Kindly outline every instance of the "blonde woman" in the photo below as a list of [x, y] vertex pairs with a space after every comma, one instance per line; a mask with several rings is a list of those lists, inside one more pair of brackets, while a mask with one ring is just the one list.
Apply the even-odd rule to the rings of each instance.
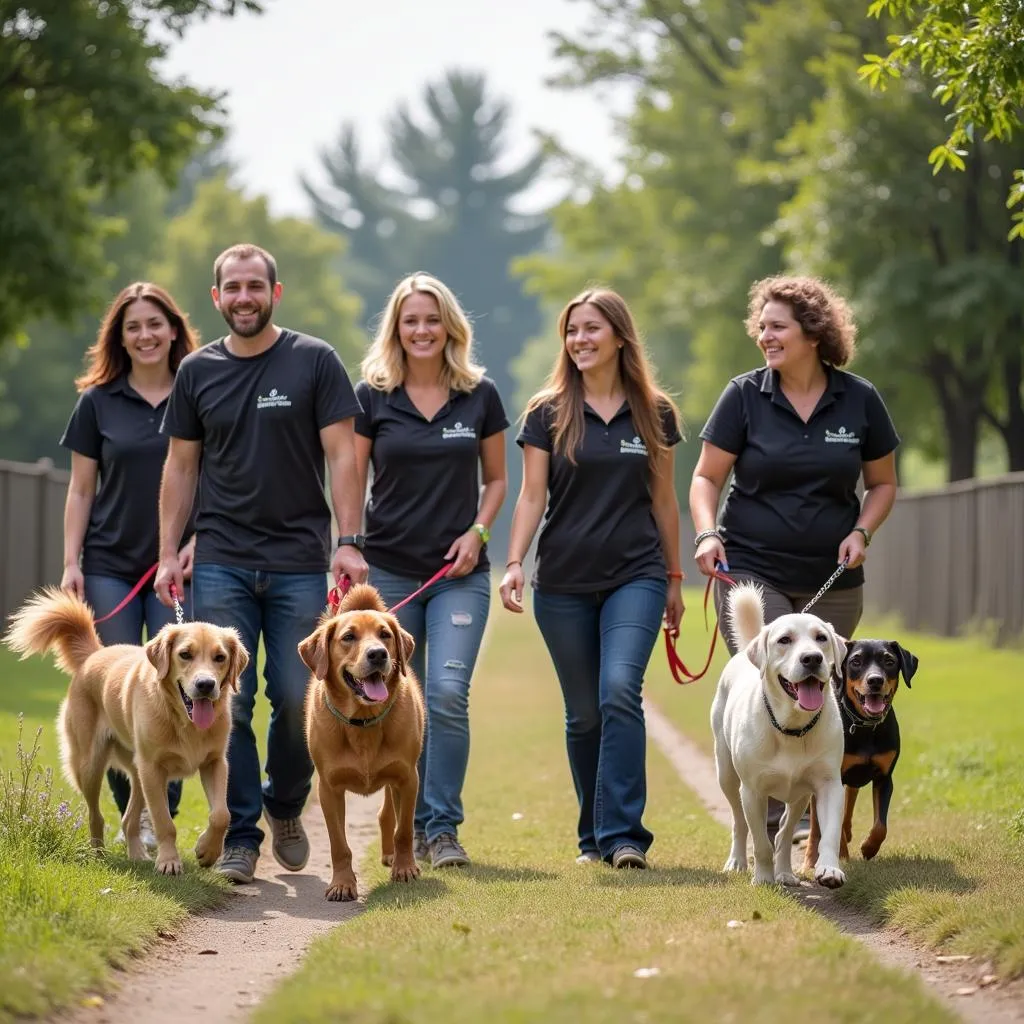
[[415, 817], [415, 855], [438, 868], [466, 865], [470, 860], [457, 835], [463, 819], [462, 791], [469, 755], [468, 699], [470, 682], [489, 611], [490, 583], [487, 540], [506, 493], [504, 432], [509, 423], [495, 385], [471, 359], [472, 328], [450, 288], [426, 273], [416, 273], [399, 282], [385, 307], [376, 337], [362, 364], [363, 379], [355, 389], [364, 413], [356, 418], [356, 451], [360, 482], [364, 489], [369, 464], [374, 471], [367, 507], [364, 550], [370, 580], [390, 607], [414, 592], [444, 564], [451, 563], [450, 573], [397, 612], [402, 626], [417, 640], [412, 665], [423, 686], [427, 709], [426, 738], [419, 766], [420, 788]]
[[579, 804], [579, 862], [604, 860], [617, 868], [645, 868], [652, 835], [641, 822], [646, 800], [643, 676], [663, 619], [676, 631], [682, 615], [678, 501], [674, 490], [672, 447], [681, 440], [677, 409], [657, 386], [626, 302], [614, 292], [602, 289], [583, 292], [567, 305], [558, 322], [562, 346], [547, 386], [529, 401], [518, 442], [523, 448], [524, 476], [512, 523], [508, 564], [499, 590], [506, 609], [522, 612], [523, 561], [543, 516], [533, 580], [533, 611], [558, 675], [566, 708], [566, 745]]

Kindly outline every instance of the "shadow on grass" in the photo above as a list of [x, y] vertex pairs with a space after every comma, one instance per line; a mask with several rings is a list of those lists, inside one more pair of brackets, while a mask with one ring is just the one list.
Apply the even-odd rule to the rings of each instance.
[[479, 881], [488, 882], [508, 881], [515, 882], [548, 881], [559, 877], [556, 873], [531, 867], [519, 866], [505, 866], [474, 861], [470, 866], [460, 869], [467, 876]]
[[176, 876], [157, 874], [152, 861], [132, 861], [125, 854], [107, 849], [103, 855], [103, 864], [132, 887], [144, 886], [149, 890], [176, 903], [192, 914], [222, 908], [230, 899], [232, 886], [230, 882], [212, 871], [201, 868], [192, 860], [185, 860], [185, 873]]
[[376, 909], [404, 909], [446, 896], [450, 889], [443, 879], [432, 876], [421, 875], [419, 879], [412, 883], [394, 883], [387, 881], [378, 885], [368, 894], [365, 905], [367, 910]]
[[597, 879], [597, 884], [604, 886], [617, 888], [629, 885], [643, 884], [657, 886], [720, 887], [729, 883], [729, 876], [720, 871], [705, 867], [677, 866], [668, 868], [654, 867], [644, 870], [627, 869], [619, 870], [610, 869], [602, 870]]

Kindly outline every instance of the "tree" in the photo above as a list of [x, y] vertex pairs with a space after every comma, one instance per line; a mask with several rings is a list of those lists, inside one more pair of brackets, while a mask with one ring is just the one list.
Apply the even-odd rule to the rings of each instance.
[[265, 197], [248, 198], [229, 185], [223, 174], [198, 184], [192, 205], [172, 220], [167, 228], [161, 257], [150, 273], [172, 293], [206, 343], [226, 333], [226, 325], [211, 301], [212, 269], [216, 256], [231, 244], [246, 241], [261, 245], [274, 255], [285, 291], [277, 320], [288, 327], [322, 338], [335, 346], [351, 373], [358, 363], [366, 346], [357, 325], [361, 303], [347, 288], [335, 267], [344, 242], [313, 224], [295, 217], [275, 218], [269, 212]]
[[[965, 159], [972, 144], [994, 140], [1008, 142], [1021, 126], [1024, 107], [1024, 8], [1018, 0], [898, 0], [872, 0], [868, 13], [871, 17], [898, 16], [911, 23], [906, 30], [888, 37], [891, 49], [886, 55], [868, 54], [858, 73], [876, 89], [885, 90], [889, 78], [923, 75], [935, 82], [934, 93], [944, 105], [952, 104], [951, 127], [945, 139], [931, 149], [928, 159], [936, 173], [947, 165], [961, 171], [966, 169]], [[1008, 207], [1020, 206], [1024, 200], [1024, 170], [1015, 170], [1016, 183], [1010, 190]], [[1024, 237], [1024, 206], [1016, 212], [1010, 238]]]
[[103, 269], [103, 242], [116, 226], [96, 209], [139, 170], [155, 168], [169, 185], [197, 141], [220, 132], [220, 98], [184, 84], [168, 84], [159, 77], [158, 66], [167, 45], [154, 39], [155, 25], [179, 33], [194, 19], [261, 8], [249, 0], [0, 0], [0, 307], [0, 341], [15, 336], [28, 320], [50, 315], [67, 321], [83, 303], [95, 298]]

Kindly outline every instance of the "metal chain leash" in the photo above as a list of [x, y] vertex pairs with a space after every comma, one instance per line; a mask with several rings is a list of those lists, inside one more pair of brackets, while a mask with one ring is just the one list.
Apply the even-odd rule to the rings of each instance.
[[802, 610], [802, 613], [806, 613], [811, 608], [821, 599], [839, 577], [846, 570], [848, 562], [845, 559], [814, 596]]

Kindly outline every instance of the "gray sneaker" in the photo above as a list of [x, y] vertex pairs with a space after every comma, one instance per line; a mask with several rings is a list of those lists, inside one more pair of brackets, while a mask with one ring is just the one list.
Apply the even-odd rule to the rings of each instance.
[[425, 832], [418, 831], [414, 832], [413, 849], [414, 857], [417, 862], [424, 862], [430, 859], [430, 851]]
[[306, 865], [310, 855], [310, 845], [300, 817], [277, 819], [268, 812], [264, 813], [270, 826], [273, 838], [272, 849], [275, 858], [281, 866], [291, 871], [301, 871]]
[[612, 853], [612, 867], [618, 869], [646, 869], [648, 865], [646, 857], [642, 851], [632, 845], [621, 845]]
[[443, 833], [430, 843], [431, 866], [436, 869], [444, 867], [461, 867], [471, 863], [470, 858], [453, 833]]
[[256, 865], [259, 855], [258, 851], [245, 847], [234, 846], [226, 848], [213, 869], [237, 884], [247, 884], [253, 882]]

